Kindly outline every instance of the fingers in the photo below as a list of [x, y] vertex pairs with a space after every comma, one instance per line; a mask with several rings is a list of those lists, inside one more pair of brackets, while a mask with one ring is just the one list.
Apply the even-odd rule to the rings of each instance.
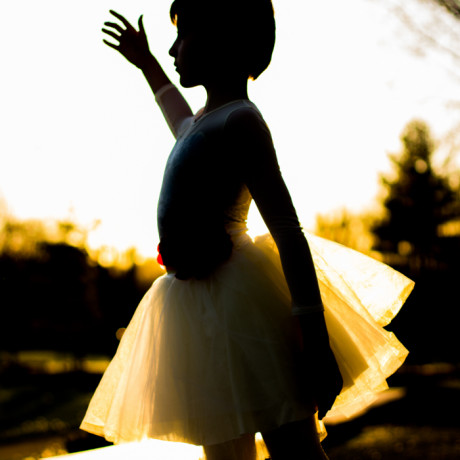
[[103, 38], [103, 43], [104, 43], [108, 46], [117, 50], [118, 50], [119, 45], [114, 44], [104, 39]]
[[111, 22], [105, 22], [104, 25], [108, 27], [110, 27], [118, 31], [120, 34], [124, 32], [127, 29], [123, 29], [119, 24]]
[[134, 27], [121, 15], [113, 10], [109, 12], [122, 23], [121, 24], [109, 21], [105, 22], [102, 31], [105, 35], [115, 39], [117, 44], [103, 38], [103, 43], [119, 52], [130, 62], [140, 68], [149, 54], [148, 44], [143, 25], [143, 14], [138, 18], [139, 31]]
[[139, 19], [138, 20], [139, 31], [145, 35], [145, 32], [143, 24], [143, 15], [140, 15]]
[[104, 28], [102, 28], [102, 32], [114, 38], [119, 41], [120, 41], [120, 35], [119, 35], [112, 31]]
[[127, 29], [133, 29], [132, 25], [130, 24], [128, 20], [125, 19], [122, 15], [118, 13], [113, 10], [109, 10], [109, 12], [123, 23]]
[[313, 392], [317, 404], [318, 416], [321, 420], [332, 407], [338, 395], [340, 394], [343, 387], [343, 379], [335, 358], [331, 351], [330, 353], [322, 357], [320, 362], [316, 364], [317, 374], [317, 378], [313, 383]]
[[104, 25], [109, 28], [102, 28], [102, 32], [116, 39], [120, 44], [115, 44], [103, 39], [103, 42], [107, 45], [115, 49], [119, 50], [120, 48], [123, 33], [127, 32], [135, 32], [135, 30], [127, 20], [121, 15], [113, 10], [109, 10], [111, 14], [121, 21], [126, 28], [123, 27], [117, 23], [109, 21], [105, 22]]
[[146, 35], [143, 23], [143, 15], [140, 15], [139, 19], [138, 20], [139, 32], [145, 39], [146, 37]]
[[321, 395], [316, 398], [316, 402], [318, 414], [319, 419], [322, 419], [331, 408], [336, 398], [336, 395], [332, 396], [332, 394], [328, 395]]

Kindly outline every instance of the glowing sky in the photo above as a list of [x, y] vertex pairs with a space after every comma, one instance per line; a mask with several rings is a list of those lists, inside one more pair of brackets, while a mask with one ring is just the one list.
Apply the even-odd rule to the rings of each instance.
[[[169, 1], [159, 0], [83, 0], [77, 3], [65, 0], [23, 1], [2, 3], [0, 102], [0, 195], [6, 202], [10, 213], [20, 218], [64, 218], [70, 215], [88, 228], [98, 219], [101, 223], [91, 235], [91, 245], [137, 246], [143, 254], [154, 253], [157, 241], [155, 214], [164, 163], [174, 141], [139, 70], [103, 44], [100, 30], [110, 8], [122, 13], [134, 23], [142, 12], [151, 48], [174, 83], [179, 83], [167, 51], [175, 38], [175, 30], [168, 20]], [[429, 0], [387, 1], [358, 0], [317, 2], [302, 0], [274, 0], [278, 31], [276, 48], [271, 66], [250, 88], [250, 96], [261, 110], [271, 129], [282, 169], [302, 221], [308, 227], [312, 227], [316, 213], [325, 213], [344, 206], [356, 210], [373, 205], [378, 189], [378, 174], [389, 169], [387, 154], [399, 150], [399, 134], [407, 122], [416, 117], [426, 119], [435, 135], [442, 136], [460, 122], [458, 101], [460, 66], [449, 54], [432, 48], [400, 20], [404, 13], [423, 26], [426, 17], [433, 14]], [[195, 111], [204, 104], [204, 91], [200, 88], [184, 91]], [[460, 22], [441, 14], [446, 18], [440, 27], [460, 30]], [[254, 223], [255, 233], [261, 228]]]

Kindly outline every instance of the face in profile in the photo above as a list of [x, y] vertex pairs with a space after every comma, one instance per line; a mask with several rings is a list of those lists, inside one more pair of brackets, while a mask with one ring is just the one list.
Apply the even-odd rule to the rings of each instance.
[[174, 58], [174, 64], [180, 76], [180, 82], [183, 87], [192, 87], [202, 84], [200, 76], [200, 57], [197, 52], [198, 48], [196, 41], [197, 41], [193, 34], [188, 34], [184, 36], [178, 33], [177, 37], [168, 53]]
[[217, 80], [229, 75], [232, 71], [228, 54], [224, 52], [224, 47], [218, 45], [221, 41], [217, 34], [207, 33], [200, 30], [199, 31], [188, 25], [186, 21], [178, 19], [177, 24], [177, 37], [168, 53], [174, 58], [174, 64], [180, 76], [180, 82], [183, 87], [192, 87], [200, 85], [207, 87]]

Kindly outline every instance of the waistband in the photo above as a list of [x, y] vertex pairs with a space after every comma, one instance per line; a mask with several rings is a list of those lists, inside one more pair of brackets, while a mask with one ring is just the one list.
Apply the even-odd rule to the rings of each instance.
[[241, 247], [243, 245], [252, 242], [251, 237], [247, 234], [248, 230], [246, 222], [229, 222], [225, 224], [225, 228], [227, 233], [231, 238], [233, 244], [235, 248]]

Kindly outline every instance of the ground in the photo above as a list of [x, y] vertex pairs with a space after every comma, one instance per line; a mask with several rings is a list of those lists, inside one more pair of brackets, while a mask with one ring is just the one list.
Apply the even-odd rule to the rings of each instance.
[[[391, 460], [395, 459], [452, 460], [460, 457], [460, 368], [452, 365], [409, 366], [390, 380], [395, 397], [353, 420], [328, 427], [328, 436], [323, 444], [331, 460]], [[86, 450], [102, 446], [100, 438], [86, 435], [77, 428], [89, 399], [100, 377], [79, 372], [54, 375], [37, 375], [17, 374], [1, 380], [0, 391], [0, 460], [30, 460]]]

